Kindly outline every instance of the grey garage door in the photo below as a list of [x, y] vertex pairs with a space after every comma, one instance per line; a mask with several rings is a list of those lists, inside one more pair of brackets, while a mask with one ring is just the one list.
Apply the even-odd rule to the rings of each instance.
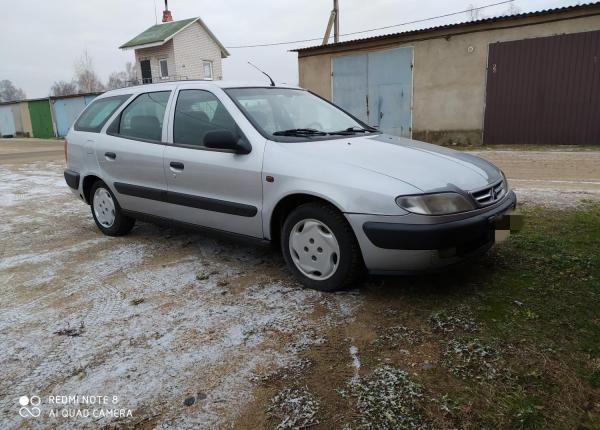
[[336, 57], [332, 58], [333, 102], [363, 121], [373, 126], [377, 126], [382, 132], [405, 137], [411, 137], [412, 64], [413, 54], [412, 48], [399, 48], [389, 50], [377, 51], [361, 54]]
[[486, 104], [484, 128], [484, 144], [600, 144], [600, 57], [600, 31], [589, 32], [490, 44], [489, 51]]

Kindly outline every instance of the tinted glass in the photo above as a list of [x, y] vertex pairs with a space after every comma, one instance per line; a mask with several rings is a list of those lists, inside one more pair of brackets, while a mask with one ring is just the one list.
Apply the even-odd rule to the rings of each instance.
[[162, 127], [170, 91], [160, 92], [146, 93], [139, 96], [130, 104], [125, 108], [121, 114], [117, 135], [118, 134], [124, 137], [135, 138], [160, 142], [162, 139]]
[[279, 88], [237, 88], [225, 90], [265, 135], [272, 135], [276, 132], [293, 129], [313, 129], [321, 132], [330, 133], [353, 128], [362, 128], [365, 124], [362, 124], [334, 105], [306, 91], [302, 90]]
[[178, 96], [174, 120], [174, 143], [179, 144], [203, 147], [204, 136], [210, 131], [223, 130], [227, 130], [239, 135], [236, 123], [222, 104], [214, 95], [209, 92], [201, 90], [181, 90]]
[[84, 111], [75, 124], [74, 129], [78, 131], [99, 132], [110, 117], [131, 95], [121, 95], [94, 100]]

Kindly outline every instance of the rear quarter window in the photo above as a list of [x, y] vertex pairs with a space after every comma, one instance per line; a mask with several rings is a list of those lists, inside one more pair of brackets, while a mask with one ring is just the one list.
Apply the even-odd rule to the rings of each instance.
[[99, 132], [107, 121], [112, 115], [131, 95], [121, 95], [119, 96], [107, 97], [94, 100], [84, 111], [75, 124], [74, 127], [75, 131]]

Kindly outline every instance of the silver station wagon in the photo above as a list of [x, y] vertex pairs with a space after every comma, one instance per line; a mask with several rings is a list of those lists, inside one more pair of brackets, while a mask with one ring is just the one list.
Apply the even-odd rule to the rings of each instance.
[[382, 134], [324, 99], [298, 87], [242, 85], [224, 82], [184, 81], [142, 86], [110, 91], [95, 99], [79, 117], [65, 139], [67, 167], [64, 173], [67, 184], [90, 207], [98, 228], [106, 235], [117, 236], [130, 232], [136, 219], [212, 229], [272, 242], [279, 246], [291, 271], [308, 287], [327, 291], [339, 289], [357, 280], [363, 273], [406, 274], [444, 267], [487, 251], [494, 244], [496, 231], [505, 223], [517, 201], [500, 169], [477, 157], [409, 139]]

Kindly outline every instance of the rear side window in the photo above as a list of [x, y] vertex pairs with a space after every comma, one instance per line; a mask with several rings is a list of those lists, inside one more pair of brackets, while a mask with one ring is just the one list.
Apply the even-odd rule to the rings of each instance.
[[77, 131], [99, 132], [110, 117], [131, 95], [129, 94], [98, 99], [92, 102], [85, 110], [74, 125], [74, 129]]
[[158, 142], [162, 141], [162, 129], [166, 108], [170, 95], [170, 91], [157, 92], [141, 94], [123, 110], [120, 116], [117, 120], [118, 124], [111, 125], [111, 132], [120, 136], [128, 138], [153, 141]]
[[175, 144], [197, 147], [203, 147], [204, 136], [209, 132], [227, 130], [239, 135], [237, 125], [229, 113], [219, 100], [212, 93], [202, 90], [180, 90], [178, 97], [175, 112], [173, 132]]

